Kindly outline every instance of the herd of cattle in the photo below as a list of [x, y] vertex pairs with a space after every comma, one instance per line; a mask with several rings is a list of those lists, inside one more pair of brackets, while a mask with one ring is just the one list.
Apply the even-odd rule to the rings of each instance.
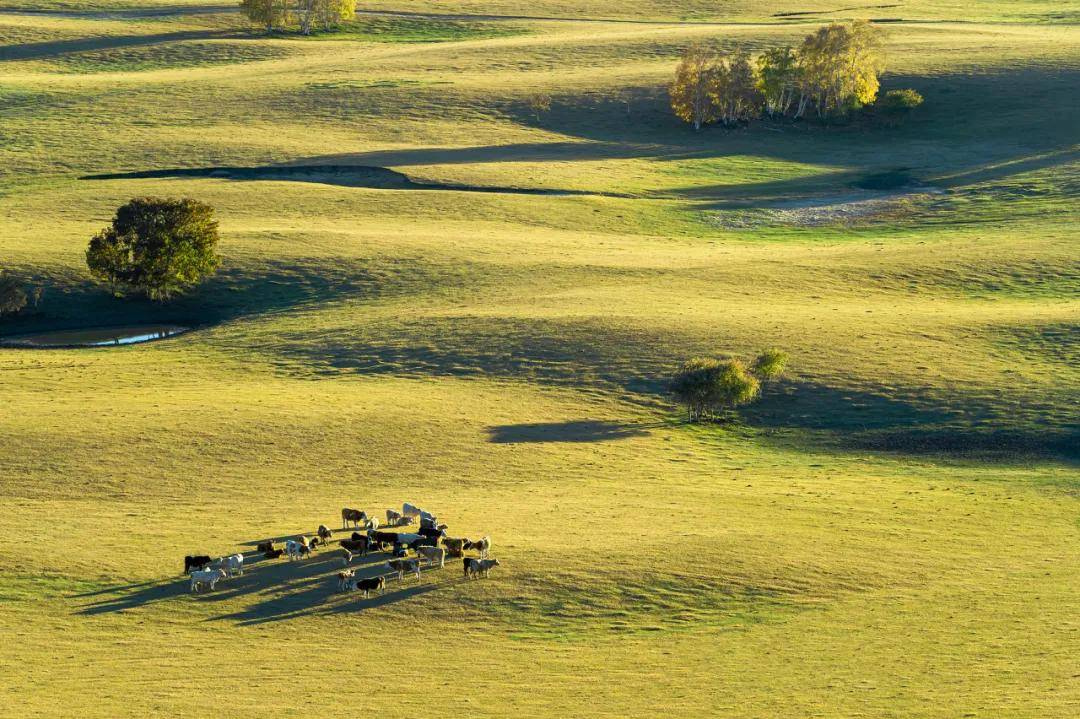
[[[290, 561], [301, 560], [312, 555], [319, 547], [328, 547], [335, 540], [339, 545], [339, 555], [346, 569], [337, 573], [339, 591], [360, 591], [365, 598], [374, 590], [384, 591], [388, 576], [403, 580], [407, 573], [414, 574], [419, 581], [422, 561], [429, 567], [444, 567], [447, 556], [461, 558], [465, 578], [487, 577], [491, 569], [501, 565], [497, 559], [489, 558], [491, 539], [487, 536], [475, 541], [447, 536], [447, 525], [439, 523], [435, 516], [412, 504], [404, 503], [401, 511], [387, 508], [385, 524], [361, 510], [346, 508], [341, 509], [342, 531], [353, 530], [350, 537], [333, 540], [334, 531], [321, 524], [313, 535], [302, 534], [285, 541], [282, 548], [275, 547], [271, 540], [257, 544], [257, 552], [266, 559], [276, 559], [286, 555]], [[213, 590], [222, 578], [243, 575], [244, 554], [238, 553], [216, 559], [206, 555], [189, 555], [185, 557], [184, 573], [190, 575], [190, 592], [196, 592], [205, 587]], [[349, 566], [356, 556], [363, 557], [374, 551], [391, 552], [391, 557], [384, 565], [390, 573], [360, 579]], [[418, 531], [387, 531], [379, 527], [404, 528], [419, 520]], [[478, 557], [464, 556], [467, 551], [477, 551]]]

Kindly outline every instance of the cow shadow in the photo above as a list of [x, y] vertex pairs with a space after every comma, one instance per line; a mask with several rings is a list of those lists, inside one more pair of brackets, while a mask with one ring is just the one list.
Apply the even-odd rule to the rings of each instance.
[[[258, 554], [245, 555], [245, 574], [221, 579], [215, 589], [192, 594], [188, 576], [117, 585], [70, 596], [76, 600], [89, 600], [78, 607], [75, 613], [89, 616], [121, 612], [189, 597], [190, 601], [210, 606], [248, 599], [250, 603], [240, 609], [209, 617], [206, 621], [234, 621], [246, 625], [285, 620], [322, 611], [332, 612], [345, 610], [335, 606], [335, 597], [339, 596], [337, 574], [345, 567], [334, 544], [307, 559], [292, 562], [284, 558], [269, 560]], [[355, 556], [349, 566], [358, 578], [387, 577], [387, 591], [350, 605], [362, 608], [382, 606], [435, 590], [442, 583], [416, 582], [409, 573], [401, 581], [384, 565], [391, 555], [381, 552], [374, 552], [362, 557]], [[422, 577], [440, 568], [423, 566], [420, 571]], [[248, 547], [266, 539], [242, 543]]]

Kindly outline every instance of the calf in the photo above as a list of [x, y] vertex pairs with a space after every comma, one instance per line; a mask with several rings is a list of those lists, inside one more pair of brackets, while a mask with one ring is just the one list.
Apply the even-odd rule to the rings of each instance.
[[345, 591], [349, 584], [354, 579], [355, 571], [347, 569], [337, 573], [338, 583], [338, 591]]
[[290, 560], [295, 560], [310, 553], [310, 549], [307, 544], [296, 540], [288, 540], [285, 544], [285, 551]]
[[273, 541], [265, 541], [257, 544], [256, 548], [257, 552], [263, 553], [265, 554], [274, 551]]
[[386, 509], [386, 523], [390, 526], [397, 526], [401, 524], [405, 518], [403, 514], [393, 509]]
[[201, 585], [208, 585], [211, 591], [215, 588], [217, 582], [226, 576], [226, 572], [221, 569], [202, 569], [191, 572], [190, 592], [196, 592]]
[[320, 524], [317, 530], [318, 537], [322, 540], [324, 544], [331, 538], [333, 534], [331, 530], [324, 525]]
[[418, 555], [426, 559], [429, 566], [433, 565], [437, 562], [440, 568], [445, 567], [445, 562], [446, 550], [442, 548], [433, 546], [419, 546], [415, 548]]
[[264, 558], [269, 559], [275, 559], [280, 557], [285, 554], [285, 550], [281, 549], [271, 549], [263, 554]]
[[307, 539], [307, 544], [310, 549], [313, 550], [321, 545], [325, 545], [326, 543], [324, 540], [317, 536], [315, 536]]
[[465, 577], [480, 577], [478, 576], [488, 577], [490, 569], [501, 565], [498, 559], [478, 559], [468, 558], [464, 560]]
[[391, 559], [386, 563], [388, 568], [393, 572], [397, 573], [399, 581], [403, 580], [405, 572], [415, 573], [419, 582], [420, 579], [420, 559]]
[[184, 570], [184, 574], [189, 574], [194, 569], [201, 569], [212, 562], [211, 556], [203, 555], [185, 555]]

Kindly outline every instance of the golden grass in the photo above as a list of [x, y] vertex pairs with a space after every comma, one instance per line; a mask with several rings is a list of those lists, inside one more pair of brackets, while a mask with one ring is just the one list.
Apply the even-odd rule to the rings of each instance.
[[[426, 44], [209, 35], [236, 27], [229, 12], [164, 14], [78, 3], [55, 15], [0, 14], [0, 35], [22, 55], [0, 64], [0, 263], [47, 288], [40, 310], [0, 325], [1, 333], [169, 320], [197, 330], [161, 343], [110, 350], [0, 351], [0, 487], [5, 503], [0, 588], [4, 716], [280, 716], [373, 710], [383, 716], [634, 716], [656, 712], [715, 716], [1070, 717], [1078, 701], [1076, 452], [1077, 326], [1075, 83], [1080, 67], [1074, 26], [1043, 24], [1053, 3], [914, 4], [849, 12], [949, 22], [891, 23], [888, 87], [915, 86], [928, 97], [924, 111], [903, 129], [778, 127], [692, 133], [667, 116], [662, 90], [680, 47], [695, 39], [759, 48], [800, 37], [820, 16], [776, 19], [773, 13], [836, 9], [824, 3], [510, 2], [364, 6], [372, 10], [578, 19], [453, 19], [507, 29], [501, 36]], [[490, 534], [503, 566], [487, 581], [461, 582], [457, 563], [367, 601], [334, 593], [333, 561], [257, 563], [207, 596], [190, 597], [179, 571], [184, 553], [227, 553], [334, 521], [345, 504], [379, 512], [405, 500], [434, 509], [456, 535]], [[84, 244], [123, 200], [138, 194], [192, 195], [218, 208], [226, 263], [216, 279], [167, 307], [114, 300], [86, 279]], [[768, 345], [792, 352], [792, 373], [731, 427], [687, 427], [662, 393], [665, 375], [689, 354], [750, 354]], [[900, 210], [851, 224], [728, 228], [716, 216], [800, 203], [816, 206], [860, 195], [859, 179], [901, 167], [944, 192], [905, 199]], [[461, 190], [368, 188], [340, 166], [391, 167], [418, 181], [462, 185]], [[309, 166], [292, 180], [213, 177], [215, 167]], [[205, 176], [78, 178], [169, 168], [205, 168]], [[553, 94], [553, 109], [537, 121], [521, 102], [538, 87]], [[726, 25], [670, 22], [681, 19], [753, 21]]]

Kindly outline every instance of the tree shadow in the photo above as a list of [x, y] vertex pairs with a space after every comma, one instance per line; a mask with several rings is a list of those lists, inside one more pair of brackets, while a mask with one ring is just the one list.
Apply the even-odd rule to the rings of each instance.
[[235, 30], [192, 30], [142, 35], [105, 36], [16, 44], [0, 46], [0, 61], [36, 60], [76, 53], [137, 47], [184, 41], [248, 37]]
[[379, 260], [327, 263], [323, 261], [296, 258], [288, 261], [229, 262], [213, 276], [200, 285], [166, 303], [158, 303], [139, 296], [117, 298], [86, 274], [67, 267], [9, 267], [6, 273], [29, 286], [43, 286], [44, 292], [40, 304], [3, 320], [0, 331], [4, 336], [82, 328], [151, 324], [173, 324], [196, 328], [210, 326], [246, 316], [287, 313], [304, 307], [349, 299], [367, 300], [410, 293], [438, 282], [441, 270], [420, 260]]
[[113, 180], [191, 178], [203, 178], [239, 181], [279, 181], [308, 182], [346, 187], [383, 190], [412, 190], [555, 196], [597, 196], [628, 197], [628, 195], [567, 189], [557, 189], [422, 182], [413, 180], [403, 173], [383, 167], [345, 164], [293, 164], [249, 167], [230, 166], [160, 169], [87, 175], [79, 180]]
[[818, 383], [786, 381], [769, 389], [760, 401], [744, 409], [741, 414], [748, 425], [762, 428], [810, 431], [802, 436], [809, 441], [847, 451], [870, 451], [914, 455], [993, 458], [1041, 458], [1074, 463], [1080, 459], [1080, 427], [1073, 421], [1069, 411], [1050, 402], [1031, 398], [1018, 407], [959, 392], [951, 392], [932, 397], [915, 389], [890, 389], [889, 394], [832, 387]]
[[613, 421], [593, 420], [574, 420], [561, 422], [530, 423], [494, 426], [488, 428], [489, 441], [493, 443], [565, 443], [611, 441], [649, 435], [649, 427], [658, 427], [660, 423], [646, 424], [627, 424]]
[[86, 19], [145, 19], [228, 13], [234, 13], [238, 10], [236, 4], [226, 4], [224, 5], [157, 5], [150, 7], [137, 7], [105, 9], [101, 10], [47, 9], [31, 6], [17, 6], [0, 8], [0, 15], [38, 15], [56, 17]]

